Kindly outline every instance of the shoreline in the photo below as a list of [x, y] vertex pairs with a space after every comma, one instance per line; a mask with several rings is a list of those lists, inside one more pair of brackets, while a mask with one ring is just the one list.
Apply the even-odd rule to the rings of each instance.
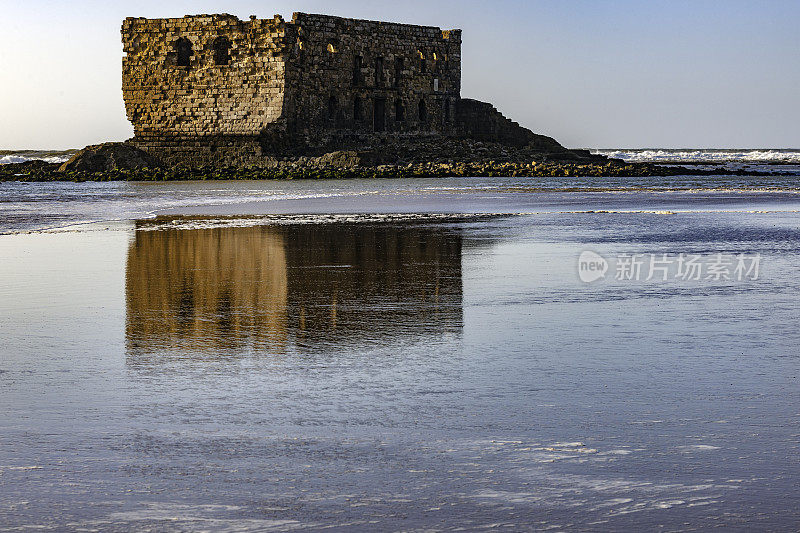
[[727, 169], [721, 166], [714, 168], [694, 168], [667, 164], [611, 162], [598, 163], [547, 161], [515, 162], [476, 162], [397, 164], [369, 166], [308, 165], [291, 162], [280, 162], [270, 167], [206, 167], [190, 168], [186, 167], [123, 169], [94, 172], [79, 170], [59, 170], [60, 164], [41, 161], [0, 165], [0, 181], [7, 182], [166, 181], [230, 180], [320, 180], [470, 177], [614, 177], [681, 176], [737, 175], [760, 176], [788, 176], [796, 173], [777, 171], [758, 171], [743, 169]]

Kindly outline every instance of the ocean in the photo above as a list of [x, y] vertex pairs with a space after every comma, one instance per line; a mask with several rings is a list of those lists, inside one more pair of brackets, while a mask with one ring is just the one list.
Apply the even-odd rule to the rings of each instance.
[[695, 163], [699, 162], [726, 163], [779, 164], [786, 164], [793, 165], [800, 164], [800, 149], [680, 149], [651, 148], [647, 149], [593, 149], [592, 152], [631, 162], [676, 162]]
[[62, 163], [67, 161], [78, 150], [65, 150], [61, 151], [55, 150], [0, 150], [0, 164], [23, 163], [28, 161], [39, 160], [51, 163]]
[[781, 161], [720, 158], [713, 164], [777, 169], [781, 175], [680, 176], [665, 178], [492, 178], [263, 182], [101, 183], [0, 183], [0, 530], [206, 531], [543, 530], [795, 530], [800, 522], [800, 399], [797, 321], [800, 317], [800, 187], [793, 152], [785, 149]]

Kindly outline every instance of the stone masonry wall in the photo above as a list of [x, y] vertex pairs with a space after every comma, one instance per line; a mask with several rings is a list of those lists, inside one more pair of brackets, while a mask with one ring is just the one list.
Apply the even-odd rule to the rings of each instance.
[[[136, 136], [161, 135], [190, 136], [228, 135], [258, 135], [264, 128], [281, 120], [283, 112], [285, 70], [284, 53], [285, 22], [277, 15], [274, 19], [242, 21], [232, 15], [200, 15], [174, 19], [154, 19], [132, 18], [125, 19], [122, 30], [124, 49], [122, 84], [128, 118], [133, 123]], [[179, 50], [181, 39], [190, 44], [188, 62], [180, 65]], [[227, 56], [224, 64], [218, 64], [214, 46], [227, 43]]]
[[124, 50], [122, 84], [127, 114], [136, 131], [133, 143], [170, 164], [254, 164], [268, 155], [278, 155], [289, 148], [334, 146], [349, 137], [453, 131], [461, 80], [461, 31], [297, 13], [288, 24], [281, 18], [240, 20], [232, 15], [199, 15], [167, 19], [126, 18], [122, 27]]
[[292, 39], [295, 44], [287, 61], [287, 102], [290, 130], [312, 143], [353, 134], [378, 133], [449, 132], [454, 124], [455, 106], [460, 96], [461, 74], [461, 30], [444, 31], [439, 28], [351, 19], [301, 13], [295, 13], [291, 24], [287, 24], [287, 40]]
[[195, 166], [218, 162], [233, 165], [246, 165], [255, 163], [263, 158], [257, 136], [272, 129], [285, 132], [284, 104], [285, 96], [285, 23], [280, 16], [270, 19], [241, 21], [235, 16], [223, 14], [189, 16], [171, 19], [126, 18], [122, 28], [124, 51], [122, 74], [123, 96], [128, 117], [134, 126], [134, 144], [169, 164]]

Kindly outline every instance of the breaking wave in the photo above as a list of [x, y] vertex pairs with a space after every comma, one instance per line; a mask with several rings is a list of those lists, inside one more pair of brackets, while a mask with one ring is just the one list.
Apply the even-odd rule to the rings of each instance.
[[686, 163], [697, 162], [714, 162], [769, 163], [800, 164], [800, 149], [745, 149], [741, 150], [729, 149], [599, 149], [592, 152], [594, 153], [631, 162], [656, 162], [673, 161]]
[[64, 152], [40, 151], [21, 151], [19, 152], [0, 152], [0, 165], [15, 163], [22, 163], [30, 161], [39, 160], [49, 163], [62, 163], [68, 161], [71, 156], [76, 152], [72, 151]]

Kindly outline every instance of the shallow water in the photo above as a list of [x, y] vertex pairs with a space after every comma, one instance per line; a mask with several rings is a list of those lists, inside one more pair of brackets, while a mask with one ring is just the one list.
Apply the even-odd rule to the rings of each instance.
[[[33, 219], [7, 221], [0, 249], [0, 531], [19, 528], [178, 531], [455, 529], [704, 530], [709, 528], [795, 530], [800, 522], [798, 455], [800, 404], [798, 347], [800, 237], [797, 195], [784, 183], [780, 191], [742, 190], [736, 183], [702, 190], [573, 192], [565, 189], [531, 192], [529, 182], [421, 181], [321, 183], [311, 201], [312, 184], [120, 184], [83, 186], [37, 185], [43, 212], [72, 216], [60, 230], [29, 233]], [[762, 254], [762, 267], [757, 280], [643, 281], [608, 279], [587, 285], [578, 278], [578, 256], [587, 249], [612, 259], [622, 254]]]
[[777, 201], [781, 210], [796, 209], [800, 204], [799, 172], [788, 176], [694, 176], [625, 178], [453, 178], [315, 181], [243, 181], [59, 183], [0, 182], [0, 234], [59, 228], [95, 222], [127, 221], [151, 218], [159, 214], [243, 215], [248, 214], [355, 214], [418, 213], [505, 214], [567, 212], [586, 210], [743, 210], [768, 209]]

